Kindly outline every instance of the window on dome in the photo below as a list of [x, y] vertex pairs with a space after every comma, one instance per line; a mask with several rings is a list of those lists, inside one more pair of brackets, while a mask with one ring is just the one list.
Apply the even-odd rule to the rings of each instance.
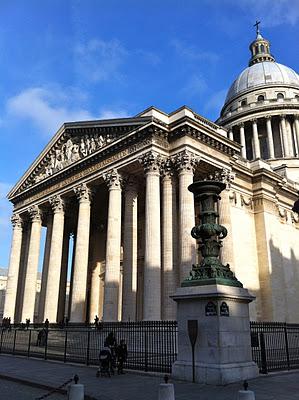
[[247, 104], [247, 99], [243, 99], [241, 102], [241, 106], [246, 106]]
[[259, 102], [263, 102], [265, 99], [264, 95], [260, 95], [257, 97], [257, 101]]
[[262, 53], [266, 52], [265, 51], [265, 46], [262, 44], [260, 47]]
[[259, 51], [258, 45], [256, 45], [255, 48], [255, 53], [256, 55]]
[[295, 95], [295, 98], [298, 102], [299, 100], [299, 95]]
[[284, 95], [282, 93], [278, 93], [277, 95], [277, 99], [279, 100], [283, 100], [284, 99]]

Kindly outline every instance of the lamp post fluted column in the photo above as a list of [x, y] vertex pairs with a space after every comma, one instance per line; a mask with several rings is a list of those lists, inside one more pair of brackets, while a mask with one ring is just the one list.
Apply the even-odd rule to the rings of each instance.
[[90, 223], [91, 199], [92, 192], [88, 186], [84, 183], [73, 189], [79, 201], [77, 232], [75, 246], [75, 254], [73, 270], [72, 291], [70, 317], [70, 322], [84, 322], [86, 318], [86, 296], [87, 284], [88, 262], [89, 245]]
[[49, 262], [47, 283], [46, 290], [45, 301], [44, 318], [49, 320], [49, 322], [56, 322], [57, 320], [59, 289], [61, 271], [62, 257], [64, 226], [64, 203], [60, 196], [55, 196], [49, 199], [50, 204], [53, 211], [53, 222]]
[[36, 292], [36, 284], [38, 267], [40, 248], [41, 231], [42, 217], [39, 207], [35, 205], [28, 209], [31, 221], [31, 228], [29, 244], [28, 253], [26, 273], [25, 279], [24, 290], [23, 305], [22, 310], [21, 321], [28, 319], [33, 323], [34, 317], [34, 312]]
[[13, 228], [13, 232], [8, 273], [6, 289], [5, 298], [5, 302], [3, 314], [3, 317], [11, 318], [11, 322], [14, 322], [15, 308], [16, 307], [17, 289], [19, 273], [21, 252], [22, 245], [23, 227], [23, 222], [19, 214], [13, 214], [11, 220]]
[[119, 321], [119, 315], [118, 309], [119, 299], [120, 269], [121, 226], [121, 208], [122, 192], [121, 185], [122, 181], [121, 176], [118, 171], [114, 169], [103, 176], [108, 186], [109, 194], [108, 217], [107, 230], [106, 253], [105, 276], [104, 297], [103, 316], [104, 321]]

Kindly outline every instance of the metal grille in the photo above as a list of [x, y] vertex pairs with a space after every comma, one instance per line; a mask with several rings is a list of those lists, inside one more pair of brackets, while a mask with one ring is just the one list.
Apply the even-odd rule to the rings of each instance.
[[288, 370], [296, 368], [299, 368], [299, 324], [291, 324], [275, 322], [251, 322], [251, 340], [253, 359], [259, 367], [261, 373], [265, 373], [277, 370]]
[[27, 328], [14, 326], [10, 329], [1, 329], [0, 352], [5, 353], [16, 354], [59, 360], [66, 362], [75, 362], [98, 365], [98, 352], [104, 346], [104, 342], [109, 332], [113, 331], [118, 343], [123, 339], [126, 343], [128, 348], [128, 358], [124, 368], [129, 369], [162, 372], [171, 372], [171, 365], [176, 360], [177, 352], [177, 321], [143, 321], [141, 322], [110, 322], [101, 323], [97, 326], [72, 325], [62, 328], [52, 325], [41, 334], [43, 328], [32, 325]]

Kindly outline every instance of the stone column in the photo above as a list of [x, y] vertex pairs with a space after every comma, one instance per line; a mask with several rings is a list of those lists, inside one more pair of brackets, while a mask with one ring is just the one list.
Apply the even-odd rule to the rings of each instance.
[[285, 119], [286, 117], [285, 115], [281, 115], [280, 118], [280, 128], [282, 137], [284, 153], [284, 157], [288, 157], [290, 156], [290, 152], [289, 145], [288, 136], [286, 127], [286, 123]]
[[122, 321], [136, 321], [136, 305], [137, 283], [137, 227], [138, 193], [136, 180], [131, 175], [126, 182], [125, 191], [124, 227], [123, 236], [123, 285], [122, 308]]
[[53, 219], [53, 214], [48, 214], [46, 220], [47, 218], [47, 229], [45, 245], [44, 250], [43, 264], [42, 271], [41, 287], [39, 299], [38, 316], [38, 322], [41, 322], [40, 323], [44, 321], [44, 315], [45, 299], [47, 283], [48, 275], [49, 258], [50, 254], [51, 242], [52, 233]]
[[176, 320], [176, 303], [169, 297], [175, 293], [176, 289], [179, 284], [179, 280], [177, 268], [177, 219], [176, 184], [176, 178], [173, 172], [172, 166], [168, 160], [163, 166], [162, 175], [162, 251], [162, 280], [163, 284], [162, 291], [162, 320]]
[[296, 136], [297, 146], [297, 156], [298, 158], [299, 148], [299, 115], [295, 115], [294, 118], [294, 131]]
[[156, 153], [150, 151], [144, 155], [141, 161], [145, 170], [146, 187], [145, 200], [145, 243], [144, 266], [144, 279], [143, 302], [143, 320], [161, 320], [161, 249], [160, 206], [160, 173], [161, 157]]
[[188, 186], [193, 183], [194, 168], [199, 160], [195, 158], [194, 154], [191, 153], [186, 150], [177, 154], [174, 159], [178, 171], [179, 187], [179, 218], [178, 222], [179, 226], [179, 245], [180, 275], [179, 280], [181, 282], [188, 277], [193, 263], [196, 263], [196, 241], [192, 238], [190, 233], [195, 223], [195, 211], [193, 194], [188, 191]]
[[221, 199], [218, 203], [219, 207], [219, 223], [227, 228], [229, 233], [225, 240], [224, 245], [221, 249], [220, 257], [221, 261], [224, 265], [229, 264], [231, 269], [235, 272], [234, 248], [232, 230], [232, 226], [231, 209], [229, 195], [230, 193], [231, 183], [234, 178], [234, 176], [232, 172], [226, 169], [221, 171], [222, 180], [226, 185], [226, 189], [221, 192]]
[[293, 139], [292, 128], [289, 120], [286, 115], [285, 121], [286, 127], [287, 137], [289, 152], [289, 157], [294, 157], [294, 150]]
[[36, 292], [36, 284], [38, 267], [39, 259], [40, 245], [41, 233], [41, 214], [40, 210], [38, 206], [31, 206], [28, 211], [31, 219], [31, 229], [29, 245], [28, 254], [27, 266], [25, 279], [23, 303], [21, 321], [25, 322], [26, 319], [30, 319], [32, 323], [34, 319], [34, 312]]
[[246, 159], [247, 157], [246, 147], [245, 132], [244, 128], [244, 124], [243, 122], [239, 124], [240, 132], [240, 142], [242, 147], [241, 149], [241, 153], [242, 157]]
[[93, 322], [96, 315], [99, 316], [99, 309], [100, 287], [100, 283], [101, 263], [97, 260], [96, 263], [93, 267], [91, 271], [91, 276], [90, 293], [90, 297], [89, 318], [89, 322]]
[[20, 260], [22, 244], [23, 226], [23, 222], [19, 214], [13, 214], [11, 220], [13, 228], [13, 232], [11, 248], [10, 257], [9, 268], [7, 280], [3, 317], [10, 318], [12, 323], [14, 322], [15, 309], [16, 305], [17, 290], [19, 273], [20, 265]]
[[78, 222], [77, 226], [76, 241], [73, 275], [70, 320], [72, 322], [84, 322], [86, 318], [85, 311], [86, 313], [86, 295], [87, 283], [88, 263], [89, 243], [91, 200], [91, 191], [84, 182], [83, 184], [73, 189], [79, 201]]
[[231, 126], [228, 131], [228, 137], [230, 140], [234, 140], [233, 131]]
[[261, 157], [260, 144], [258, 134], [257, 119], [253, 119], [252, 121], [253, 139], [254, 155], [254, 159], [262, 158]]
[[118, 321], [119, 284], [120, 274], [120, 258], [121, 236], [121, 199], [122, 195], [121, 186], [121, 178], [119, 174], [115, 169], [103, 176], [108, 186], [109, 190], [108, 221], [107, 229], [106, 252], [105, 283], [104, 296], [103, 317], [104, 321]]
[[271, 116], [266, 116], [266, 122], [267, 134], [267, 138], [269, 154], [269, 158], [271, 159], [275, 157], [274, 148], [273, 135], [272, 131]]
[[67, 223], [65, 223], [65, 229], [63, 241], [62, 260], [61, 264], [61, 268], [59, 288], [58, 308], [57, 317], [57, 321], [59, 322], [64, 320], [65, 315], [66, 297], [67, 275], [68, 270], [69, 250], [69, 246], [70, 234]]
[[49, 262], [47, 283], [46, 290], [45, 302], [44, 319], [48, 319], [51, 324], [57, 322], [58, 301], [62, 256], [63, 243], [64, 225], [64, 203], [60, 196], [53, 196], [49, 201], [53, 211], [53, 222]]

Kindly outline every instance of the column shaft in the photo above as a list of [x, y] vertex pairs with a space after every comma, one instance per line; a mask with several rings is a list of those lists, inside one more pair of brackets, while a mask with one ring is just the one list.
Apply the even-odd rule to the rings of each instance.
[[22, 312], [21, 320], [24, 321], [29, 318], [32, 323], [34, 320], [34, 312], [36, 292], [36, 286], [37, 276], [39, 257], [40, 248], [41, 230], [41, 215], [39, 210], [37, 206], [30, 208], [29, 212], [32, 220], [31, 227], [30, 240], [29, 244], [27, 265], [26, 272], [24, 290], [24, 294]]
[[280, 122], [280, 126], [282, 138], [284, 151], [284, 157], [289, 157], [290, 154], [289, 145], [287, 134], [285, 119], [285, 116], [281, 116]]
[[90, 299], [89, 319], [90, 320], [88, 321], [93, 322], [96, 315], [99, 316], [99, 307], [100, 287], [100, 283], [101, 263], [97, 260], [94, 267], [94, 264], [91, 273], [91, 278]]
[[228, 133], [228, 137], [230, 140], [234, 140], [234, 138], [232, 128], [229, 128]]
[[3, 317], [10, 318], [12, 323], [14, 322], [14, 318], [16, 305], [17, 290], [19, 274], [22, 243], [22, 237], [23, 233], [22, 228], [22, 221], [18, 214], [14, 214], [12, 218], [13, 230], [12, 242], [11, 247], [9, 267], [6, 289], [5, 298], [5, 303], [4, 308]]
[[288, 145], [289, 153], [289, 157], [293, 157], [294, 155], [293, 137], [292, 132], [291, 125], [288, 119], [286, 117], [285, 121], [286, 125], [286, 129]]
[[258, 132], [257, 121], [255, 120], [252, 121], [253, 136], [254, 154], [254, 158], [256, 159], [261, 158], [260, 145], [258, 134]]
[[144, 291], [143, 314], [144, 320], [161, 320], [161, 240], [160, 217], [160, 176], [158, 171], [148, 171], [146, 175], [145, 215], [145, 245], [144, 268]]
[[297, 145], [297, 158], [299, 154], [299, 116], [295, 116], [294, 123], [294, 129], [296, 137]]
[[136, 305], [137, 283], [137, 208], [137, 191], [136, 184], [133, 180], [129, 180], [126, 186], [125, 193], [124, 229], [123, 236], [123, 285], [122, 308], [122, 321], [136, 321]]
[[271, 117], [267, 117], [266, 119], [267, 137], [268, 146], [269, 154], [269, 158], [273, 158], [275, 157], [274, 148], [273, 135], [272, 130]]
[[50, 252], [49, 261], [47, 285], [46, 289], [45, 304], [44, 318], [49, 320], [49, 322], [57, 322], [58, 303], [60, 278], [62, 257], [64, 227], [64, 206], [62, 200], [57, 195], [49, 200], [54, 211], [53, 219], [53, 223]]
[[49, 260], [50, 254], [51, 242], [52, 232], [53, 220], [53, 216], [52, 214], [48, 216], [46, 237], [44, 250], [44, 254], [42, 272], [41, 287], [39, 299], [38, 318], [38, 320], [40, 323], [44, 321], [44, 313], [45, 303], [46, 291], [48, 275]]
[[72, 292], [71, 304], [70, 321], [73, 322], [84, 322], [86, 318], [86, 294], [87, 284], [88, 262], [89, 243], [90, 223], [90, 196], [91, 194], [85, 183], [74, 189], [79, 201], [79, 206], [75, 253], [73, 273]]
[[121, 184], [119, 175], [115, 170], [107, 174], [105, 178], [108, 184], [109, 188], [108, 222], [107, 229], [106, 254], [105, 284], [104, 297], [103, 317], [104, 321], [118, 321], [119, 316], [118, 313], [119, 291], [120, 267], [121, 228]]
[[176, 193], [176, 182], [174, 176], [166, 171], [162, 181], [162, 262], [163, 280], [162, 315], [162, 319], [167, 320], [176, 320], [176, 303], [169, 296], [175, 292], [179, 279], [177, 272], [177, 216]]
[[246, 147], [245, 132], [244, 126], [243, 122], [240, 126], [240, 142], [242, 147], [241, 149], [241, 153], [242, 157], [246, 159], [247, 157]]
[[57, 321], [59, 322], [64, 320], [66, 308], [66, 297], [67, 275], [68, 271], [69, 251], [69, 240], [70, 233], [68, 229], [67, 230], [67, 225], [65, 225], [65, 231], [63, 241], [62, 259], [61, 266], [61, 270], [59, 288], [58, 308], [57, 317]]

